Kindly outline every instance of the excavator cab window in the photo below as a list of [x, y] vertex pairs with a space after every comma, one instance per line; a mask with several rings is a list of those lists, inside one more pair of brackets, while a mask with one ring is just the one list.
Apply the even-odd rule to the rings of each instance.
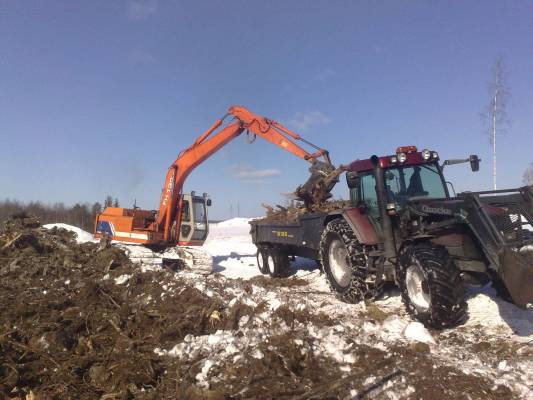
[[179, 243], [183, 245], [193, 245], [206, 240], [208, 233], [208, 224], [206, 199], [202, 197], [184, 194], [182, 200], [182, 214], [179, 239]]
[[189, 203], [188, 201], [184, 201], [183, 205], [181, 218], [182, 222], [190, 222], [190, 208]]
[[194, 232], [192, 236], [192, 240], [205, 240], [207, 235], [207, 207], [205, 199], [201, 197], [194, 197], [192, 203], [193, 207], [194, 223]]

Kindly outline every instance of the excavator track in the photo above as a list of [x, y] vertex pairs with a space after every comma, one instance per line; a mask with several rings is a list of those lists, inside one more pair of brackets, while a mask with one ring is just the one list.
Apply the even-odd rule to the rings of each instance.
[[[184, 263], [184, 266], [190, 269], [194, 272], [205, 274], [211, 273], [213, 268], [213, 258], [209, 253], [202, 249], [197, 247], [192, 247], [180, 246], [172, 249], [179, 257], [180, 262]], [[170, 258], [163, 258], [163, 262], [165, 263]]]
[[200, 248], [193, 247], [179, 246], [169, 248], [163, 251], [154, 251], [142, 245], [131, 244], [122, 242], [113, 242], [112, 245], [121, 249], [125, 252], [133, 263], [139, 264], [146, 268], [163, 267], [169, 267], [177, 270], [185, 268], [201, 274], [206, 274], [212, 272], [213, 263], [212, 256], [208, 253]]

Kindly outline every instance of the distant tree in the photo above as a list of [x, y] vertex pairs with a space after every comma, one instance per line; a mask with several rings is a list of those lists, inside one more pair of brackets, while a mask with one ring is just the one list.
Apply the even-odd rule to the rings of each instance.
[[533, 185], [533, 162], [531, 162], [529, 166], [525, 171], [523, 175], [523, 183], [526, 185]]
[[92, 231], [94, 226], [95, 214], [93, 214], [97, 209], [101, 209], [101, 204], [95, 203], [92, 207], [88, 204], [77, 203], [71, 207], [66, 207], [63, 203], [59, 202], [52, 204], [44, 204], [40, 202], [30, 202], [26, 204], [15, 200], [7, 199], [3, 201], [0, 200], [0, 221], [7, 219], [12, 215], [23, 211], [37, 216], [42, 224], [55, 223], [60, 222], [65, 223], [79, 227], [87, 231]]
[[108, 195], [107, 195], [104, 202], [104, 207], [112, 207], [113, 205], [113, 200], [112, 196]]
[[91, 213], [94, 217], [102, 212], [102, 207], [101, 203], [97, 202], [95, 202], [91, 207]]
[[118, 199], [119, 198], [115, 198], [113, 203], [113, 207], [119, 207], [120, 205]]
[[488, 85], [489, 97], [489, 102], [481, 114], [482, 119], [486, 133], [489, 137], [492, 148], [493, 174], [493, 189], [497, 190], [496, 167], [496, 140], [498, 136], [506, 132], [506, 128], [510, 125], [510, 120], [507, 114], [506, 109], [507, 99], [510, 94], [509, 90], [506, 84], [506, 75], [504, 69], [502, 58], [498, 58], [493, 67], [492, 78]]

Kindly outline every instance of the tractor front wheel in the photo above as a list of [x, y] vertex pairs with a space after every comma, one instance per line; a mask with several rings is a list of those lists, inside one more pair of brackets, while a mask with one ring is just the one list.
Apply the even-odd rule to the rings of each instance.
[[426, 243], [412, 245], [403, 252], [397, 267], [397, 278], [403, 301], [410, 315], [428, 327], [437, 328], [443, 328], [456, 326], [465, 320], [467, 312], [467, 306], [465, 300], [465, 291], [458, 269], [444, 247]]

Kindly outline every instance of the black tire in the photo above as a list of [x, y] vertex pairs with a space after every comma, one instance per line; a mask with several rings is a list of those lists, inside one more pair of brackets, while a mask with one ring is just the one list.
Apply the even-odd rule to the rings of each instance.
[[460, 276], [460, 272], [444, 247], [426, 243], [411, 245], [401, 254], [397, 269], [397, 279], [403, 301], [410, 315], [421, 322], [427, 327], [438, 328], [438, 329], [456, 326], [464, 321], [467, 315], [467, 305], [465, 299], [465, 290]]
[[260, 248], [262, 247], [258, 248], [256, 256], [258, 268], [261, 273], [265, 275], [269, 274], [269, 269], [267, 264], [268, 250], [267, 248]]
[[331, 290], [343, 301], [351, 303], [356, 303], [362, 300], [376, 298], [382, 293], [383, 285], [376, 283], [375, 271], [369, 270], [368, 257], [363, 246], [359, 243], [353, 231], [344, 219], [335, 219], [327, 224], [322, 234], [320, 246], [320, 255], [322, 267]]
[[266, 264], [267, 272], [270, 276], [275, 278], [282, 277], [286, 275], [290, 266], [290, 262], [288, 254], [278, 249], [273, 248], [268, 251], [266, 259]]

